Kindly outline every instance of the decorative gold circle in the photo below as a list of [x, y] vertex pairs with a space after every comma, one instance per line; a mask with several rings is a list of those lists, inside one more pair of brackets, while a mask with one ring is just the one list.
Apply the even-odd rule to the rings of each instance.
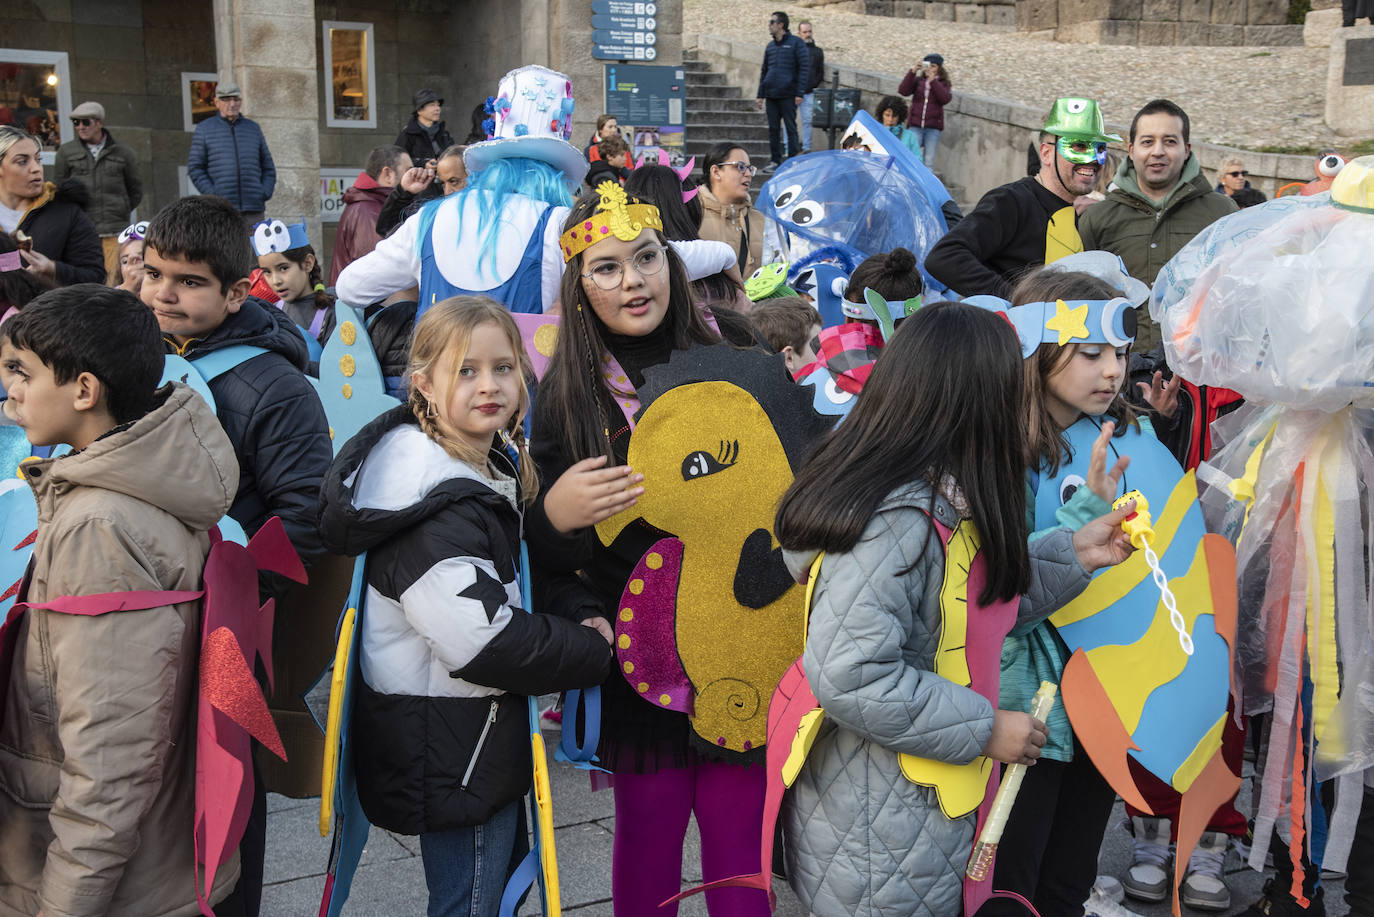
[[340, 337], [344, 344], [351, 346], [355, 343], [357, 334], [356, 327], [352, 321], [344, 321], [340, 326]]
[[657, 570], [661, 568], [663, 560], [660, 554], [656, 552], [650, 552], [645, 559], [646, 566], [653, 570]]
[[356, 362], [354, 357], [350, 354], [346, 354], [340, 358], [340, 370], [345, 377], [350, 377], [354, 375], [356, 371]]
[[632, 609], [627, 607], [620, 610], [620, 619], [624, 622], [629, 622], [633, 620], [634, 613]]
[[627, 635], [623, 634], [618, 637], [618, 646], [622, 649], [628, 649], [631, 644], [631, 638]]
[[665, 693], [660, 696], [659, 700], [662, 705], [666, 706], [671, 703], [671, 696]]
[[551, 323], [540, 326], [535, 332], [533, 339], [533, 343], [537, 352], [546, 357], [551, 357], [556, 345], [558, 334], [558, 325]]
[[626, 674], [632, 674], [635, 668], [633, 663], [628, 661], [623, 664], [623, 669]]
[[637, 595], [642, 594], [644, 587], [644, 581], [638, 578], [634, 578], [628, 584], [628, 589], [632, 594]]
[[351, 385], [345, 383], [342, 387], [341, 391], [344, 398], [347, 399], [351, 399], [352, 394], [352, 390]]
[[644, 682], [640, 682], [637, 686], [638, 691], [641, 693], [646, 693], [648, 689], [648, 684]]

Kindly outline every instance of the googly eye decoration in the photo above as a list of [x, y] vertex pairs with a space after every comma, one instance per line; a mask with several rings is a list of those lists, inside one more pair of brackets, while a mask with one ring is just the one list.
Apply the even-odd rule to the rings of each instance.
[[277, 219], [261, 221], [255, 225], [252, 240], [255, 253], [260, 256], [275, 253], [285, 252], [290, 249], [290, 233], [285, 223]]

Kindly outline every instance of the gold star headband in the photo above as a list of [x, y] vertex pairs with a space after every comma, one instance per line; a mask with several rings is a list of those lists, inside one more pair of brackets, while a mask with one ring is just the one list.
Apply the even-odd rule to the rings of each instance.
[[640, 202], [630, 203], [625, 191], [615, 182], [608, 180], [596, 186], [600, 201], [594, 213], [559, 237], [565, 263], [594, 243], [612, 235], [622, 241], [634, 241], [646, 227], [662, 231], [662, 224], [658, 207]]

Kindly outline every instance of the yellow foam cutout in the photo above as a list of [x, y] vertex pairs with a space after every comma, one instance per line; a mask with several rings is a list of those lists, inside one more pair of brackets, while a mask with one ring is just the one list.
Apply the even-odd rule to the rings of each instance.
[[[1057, 627], [1064, 627], [1090, 617], [1124, 598], [1138, 583], [1150, 577], [1151, 573], [1142, 552], [1136, 552], [1128, 560], [1096, 575], [1085, 591], [1053, 614], [1049, 620]], [[1198, 499], [1194, 474], [1190, 470], [1176, 485], [1155, 525], [1154, 551], [1162, 558], [1189, 508]]]
[[824, 718], [824, 712], [820, 707], [805, 713], [799, 722], [789, 753], [782, 766], [781, 772], [784, 785], [790, 787], [798, 775], [814, 742]]
[[1171, 778], [1171, 785], [1180, 793], [1186, 793], [1207, 765], [1210, 759], [1221, 748], [1221, 737], [1229, 712], [1222, 715], [1203, 737], [1185, 761], [1180, 765]]
[[[956, 526], [948, 542], [940, 597], [941, 617], [941, 634], [934, 661], [935, 674], [964, 686], [972, 684], [966, 654], [969, 573], [980, 546], [977, 532], [971, 520], [964, 519]], [[899, 764], [904, 775], [910, 782], [934, 788], [942, 812], [952, 820], [975, 810], [984, 798], [992, 765], [991, 760], [981, 756], [968, 764], [960, 765], [928, 759], [902, 753], [899, 757]]]
[[[1112, 698], [1127, 733], [1134, 734], [1150, 694], [1159, 687], [1177, 678], [1190, 658], [1181, 648], [1178, 634], [1170, 621], [1170, 615], [1162, 600], [1155, 605], [1155, 614], [1144, 635], [1133, 644], [1101, 646], [1086, 653], [1108, 697]], [[1184, 620], [1186, 633], [1193, 633], [1196, 619], [1201, 615], [1213, 613], [1211, 588], [1204, 547], [1200, 543], [1187, 574], [1169, 581]]]
[[985, 798], [988, 781], [992, 774], [994, 761], [986, 756], [980, 756], [967, 764], [959, 765], [903, 754], [898, 757], [902, 772], [910, 782], [934, 788], [941, 811], [947, 818], [954, 819], [962, 817], [975, 811]]
[[1084, 250], [1083, 243], [1076, 227], [1076, 213], [1074, 207], [1070, 205], [1059, 210], [1052, 215], [1047, 226], [1044, 263], [1049, 264], [1060, 259]]
[[[673, 622], [678, 656], [694, 690], [692, 727], [707, 742], [739, 752], [766, 745], [768, 701], [785, 671], [803, 651], [804, 591], [794, 587], [763, 608], [745, 608], [734, 596], [734, 582], [744, 541], [759, 528], [771, 532], [776, 504], [793, 479], [790, 464], [768, 414], [752, 395], [731, 382], [713, 381], [680, 386], [662, 394], [646, 407], [630, 440], [627, 463], [645, 476], [645, 491], [635, 505], [595, 526], [602, 543], [609, 545], [636, 517], [682, 541], [684, 547]], [[684, 479], [683, 462], [696, 451], [730, 462], [706, 474]], [[638, 595], [645, 584], [639, 580], [627, 586]]]
[[331, 679], [329, 708], [327, 713], [323, 761], [319, 829], [322, 837], [328, 836], [331, 830], [342, 725], [345, 680], [356, 628], [357, 608], [347, 608], [340, 626], [340, 631]]

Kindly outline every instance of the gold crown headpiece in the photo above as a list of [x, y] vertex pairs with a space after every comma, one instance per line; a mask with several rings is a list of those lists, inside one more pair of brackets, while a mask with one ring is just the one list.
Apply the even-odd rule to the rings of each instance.
[[559, 237], [565, 263], [594, 243], [612, 235], [623, 241], [634, 241], [646, 227], [662, 231], [662, 222], [658, 208], [654, 205], [638, 202], [630, 203], [625, 191], [615, 182], [608, 180], [596, 186], [600, 199], [596, 209], [590, 216]]

